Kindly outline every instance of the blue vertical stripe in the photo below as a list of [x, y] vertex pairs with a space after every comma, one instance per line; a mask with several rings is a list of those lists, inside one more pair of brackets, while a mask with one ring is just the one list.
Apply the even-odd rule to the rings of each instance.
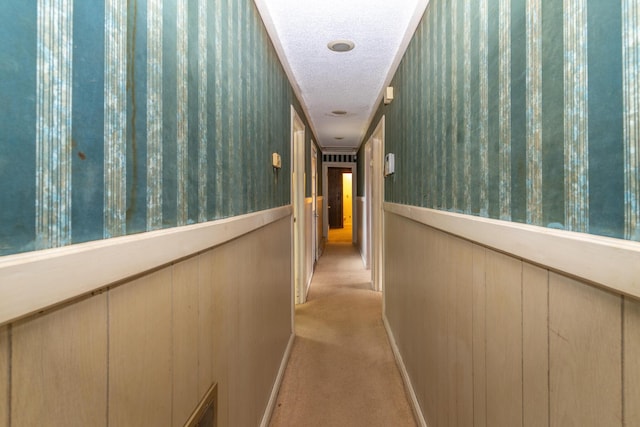
[[105, 124], [104, 118], [105, 56], [95, 54], [105, 51], [104, 31], [96, 31], [96, 28], [104, 28], [105, 24], [104, 18], [105, 10], [103, 2], [76, 2], [74, 6], [73, 21], [73, 90], [72, 168], [72, 222], [73, 226], [72, 241], [77, 243], [101, 239], [104, 234], [104, 159], [103, 132]]

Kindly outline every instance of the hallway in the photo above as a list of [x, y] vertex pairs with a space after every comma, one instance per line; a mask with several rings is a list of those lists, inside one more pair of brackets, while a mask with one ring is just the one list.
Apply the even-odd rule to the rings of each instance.
[[307, 303], [296, 307], [295, 329], [296, 337], [270, 426], [415, 426], [414, 420], [381, 318], [381, 295], [370, 290], [370, 273], [362, 267], [362, 262], [356, 249], [351, 243], [337, 242], [334, 235], [330, 232], [330, 241], [318, 263], [309, 294]]

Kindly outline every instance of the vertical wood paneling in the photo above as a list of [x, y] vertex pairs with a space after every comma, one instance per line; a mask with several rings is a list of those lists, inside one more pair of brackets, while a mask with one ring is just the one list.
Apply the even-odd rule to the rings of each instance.
[[522, 324], [523, 334], [523, 423], [524, 427], [547, 425], [549, 418], [548, 352], [548, 271], [524, 262], [523, 267], [523, 301], [522, 305], [523, 313], [523, 320]]
[[436, 299], [439, 303], [437, 311], [437, 329], [436, 333], [437, 363], [438, 368], [437, 375], [437, 386], [436, 390], [437, 396], [437, 416], [435, 424], [445, 426], [449, 424], [448, 420], [448, 416], [450, 408], [448, 404], [451, 394], [449, 390], [454, 383], [450, 377], [448, 350], [448, 322], [449, 318], [448, 291], [448, 277], [450, 269], [445, 263], [445, 256], [448, 252], [449, 242], [446, 235], [440, 232], [436, 232], [438, 260], [438, 267], [436, 271], [435, 283], [436, 289]]
[[231, 316], [233, 312], [231, 292], [232, 288], [230, 282], [225, 278], [224, 274], [226, 263], [231, 261], [224, 257], [225, 246], [211, 250], [211, 258], [212, 268], [216, 273], [216, 279], [213, 284], [213, 318], [215, 326], [213, 340], [213, 345], [216, 350], [213, 362], [213, 378], [218, 384], [218, 401], [220, 410], [218, 412], [218, 422], [220, 426], [232, 425], [229, 420], [229, 408], [230, 404], [229, 387], [230, 378], [233, 378], [229, 371], [229, 356], [231, 352], [232, 323]]
[[624, 403], [624, 421], [626, 426], [631, 426], [640, 425], [640, 396], [640, 359], [640, 301], [629, 298], [625, 298], [624, 307], [624, 321], [623, 325], [624, 331], [623, 339], [624, 351], [623, 357], [624, 367], [623, 373], [624, 383], [623, 397]]
[[460, 266], [455, 258], [451, 256], [455, 251], [457, 244], [457, 239], [443, 234], [443, 239], [447, 240], [446, 250], [441, 253], [441, 264], [445, 266], [446, 272], [442, 282], [440, 284], [444, 289], [446, 297], [444, 306], [446, 309], [445, 320], [446, 318], [446, 328], [443, 332], [446, 337], [446, 348], [443, 354], [445, 362], [443, 366], [448, 375], [447, 398], [447, 404], [448, 410], [446, 417], [449, 426], [458, 426], [457, 389], [457, 350], [458, 338], [456, 334], [457, 322], [457, 314], [456, 310], [457, 302], [457, 287], [456, 278], [457, 270]]
[[456, 307], [455, 306], [456, 320], [455, 332], [456, 342], [456, 355], [455, 359], [456, 373], [456, 381], [455, 385], [457, 425], [462, 426], [473, 426], [473, 374], [472, 370], [473, 364], [473, 247], [471, 243], [456, 238], [455, 250], [450, 253], [450, 260], [458, 264], [455, 273]]
[[473, 423], [474, 427], [486, 427], [486, 283], [485, 279], [486, 265], [486, 251], [484, 247], [474, 245], [472, 254], [473, 260], [473, 342]]
[[549, 324], [550, 414], [551, 426], [610, 426], [619, 425], [622, 417], [621, 374], [621, 297], [550, 272], [549, 285]]
[[172, 298], [173, 323], [172, 328], [172, 359], [173, 426], [182, 426], [195, 408], [201, 396], [198, 389], [198, 334], [199, 307], [198, 282], [198, 256], [178, 263], [173, 267]]
[[166, 426], [171, 425], [172, 389], [172, 369], [171, 364], [172, 350], [171, 269], [167, 268], [111, 290], [109, 297], [109, 375], [108, 416], [110, 425], [143, 425]]
[[211, 250], [199, 256], [198, 279], [198, 391], [199, 396], [202, 396], [213, 382], [214, 349], [218, 350], [219, 354], [220, 349], [214, 347], [215, 317], [214, 297], [213, 296], [216, 273], [214, 269], [214, 251]]
[[107, 298], [103, 294], [41, 316], [16, 323], [12, 328], [12, 357], [11, 426], [58, 425], [81, 425], [106, 426], [107, 366]]
[[425, 247], [424, 260], [426, 273], [422, 285], [426, 289], [425, 301], [423, 309], [423, 327], [424, 335], [422, 339], [425, 345], [424, 374], [423, 392], [424, 400], [422, 407], [425, 419], [428, 425], [435, 425], [436, 421], [438, 398], [437, 388], [438, 368], [438, 348], [436, 344], [436, 338], [438, 334], [438, 308], [443, 304], [437, 299], [439, 282], [436, 273], [439, 262], [437, 232], [429, 228], [425, 234], [418, 236], [424, 243]]
[[9, 326], [2, 326], [0, 329], [0, 427], [9, 427], [10, 405], [10, 345]]
[[486, 335], [487, 426], [522, 426], [522, 305], [522, 262], [502, 254], [487, 250], [486, 259]]

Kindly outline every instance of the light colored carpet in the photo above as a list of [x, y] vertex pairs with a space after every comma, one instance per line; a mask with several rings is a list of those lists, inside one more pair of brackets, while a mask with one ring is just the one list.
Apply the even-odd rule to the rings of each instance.
[[416, 426], [381, 318], [381, 295], [370, 290], [370, 273], [363, 268], [361, 258], [351, 243], [329, 243], [319, 261], [313, 280], [307, 303], [296, 307], [296, 337], [271, 422], [271, 427], [290, 426], [302, 427], [361, 426]]

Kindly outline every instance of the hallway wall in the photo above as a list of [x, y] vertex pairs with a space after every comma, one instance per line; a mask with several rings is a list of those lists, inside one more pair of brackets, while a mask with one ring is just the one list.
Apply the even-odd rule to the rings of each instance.
[[[210, 2], [203, 0], [108, 0], [93, 2], [33, 0], [0, 4], [0, 109], [0, 237], [0, 427], [49, 424], [113, 425], [125, 420], [154, 425], [181, 425], [211, 382], [218, 381], [220, 425], [255, 426], [263, 415], [291, 334], [290, 118], [292, 104], [306, 126], [306, 148], [314, 137], [252, 0]], [[282, 155], [282, 170], [276, 176], [270, 163], [273, 151]]]
[[430, 427], [453, 425], [472, 426], [606, 426], [640, 425], [640, 412], [636, 404], [640, 399], [640, 301], [589, 284], [444, 232], [387, 210], [385, 214], [385, 316], [402, 359], [423, 417]]
[[527, 0], [431, 1], [391, 82], [396, 94], [393, 103], [381, 107], [376, 115], [386, 115], [386, 152], [395, 153], [396, 174], [385, 182], [386, 201], [547, 227], [640, 241], [640, 148], [636, 130], [640, 119], [640, 87], [635, 76], [639, 73], [637, 38], [640, 26], [637, 1], [580, 0], [565, 11], [563, 3]]
[[42, 425], [43, 419], [49, 425], [131, 425], [182, 426], [210, 385], [218, 382], [218, 426], [257, 426], [261, 421], [292, 332], [290, 271], [291, 243], [291, 223], [289, 215], [229, 242], [100, 291], [65, 306], [0, 327], [0, 427]]
[[[151, 0], [85, 2], [34, 0], [0, 4], [0, 36], [7, 42], [0, 46], [0, 178], [6, 185], [0, 196], [0, 256], [203, 222], [290, 204], [290, 105], [294, 105], [306, 125], [307, 146], [313, 136], [253, 1]], [[283, 168], [276, 180], [270, 162], [273, 151], [281, 154]]]
[[[640, 89], [637, 83], [637, 34], [640, 28], [638, 1], [581, 0], [576, 2], [550, 2], [527, 0], [431, 0], [391, 84], [396, 99], [379, 107], [364, 140], [368, 139], [381, 117], [385, 117], [385, 153], [395, 153], [395, 175], [385, 178], [385, 319], [420, 414], [430, 426], [640, 425], [640, 413], [632, 402], [640, 401], [640, 373], [635, 362], [640, 356], [640, 248], [639, 244], [640, 152], [636, 130]], [[362, 174], [358, 179], [359, 196], [365, 194]], [[525, 234], [510, 234], [510, 228], [526, 230]], [[357, 155], [364, 160], [364, 144]], [[564, 240], [574, 242], [563, 251]]]

